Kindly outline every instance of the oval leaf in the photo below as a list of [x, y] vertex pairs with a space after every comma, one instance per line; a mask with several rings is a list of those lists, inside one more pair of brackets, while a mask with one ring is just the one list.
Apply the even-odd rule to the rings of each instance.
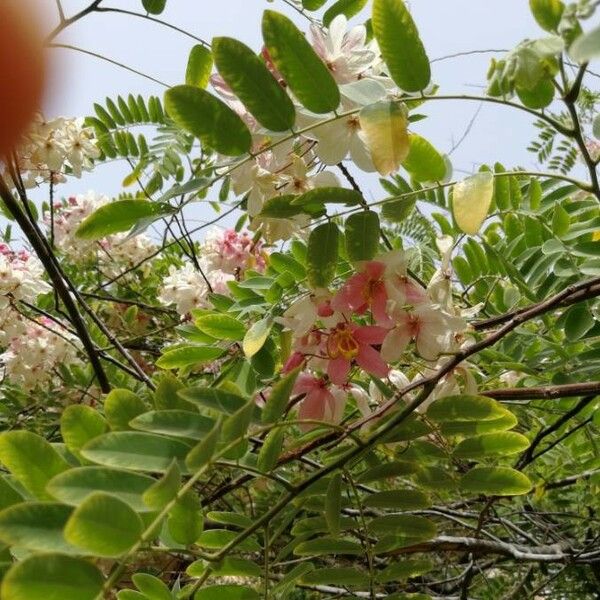
[[59, 554], [52, 553], [31, 556], [13, 566], [3, 578], [0, 595], [5, 600], [94, 600], [101, 594], [104, 581], [102, 574], [94, 565], [85, 560]]
[[416, 134], [409, 134], [409, 141], [410, 145], [408, 155], [402, 165], [410, 174], [413, 180], [419, 182], [431, 182], [442, 181], [445, 176], [447, 167], [443, 157], [438, 152], [428, 140]]
[[453, 188], [453, 196], [452, 200], [453, 208], [453, 214], [457, 225], [464, 232], [470, 235], [474, 235], [478, 232], [488, 213], [493, 196], [494, 188], [494, 176], [489, 172], [480, 172], [456, 184]]
[[289, 18], [275, 11], [267, 10], [264, 14], [262, 24], [263, 38], [271, 59], [277, 68], [282, 74], [288, 86], [304, 107], [317, 114], [326, 113], [336, 110], [340, 102], [340, 93], [336, 83], [323, 61], [316, 54], [304, 36]]
[[81, 239], [94, 240], [113, 234], [129, 230], [141, 220], [146, 219], [154, 219], [173, 211], [166, 205], [143, 200], [117, 200], [100, 207], [85, 219], [76, 230], [76, 236]]
[[236, 113], [225, 104], [204, 90], [197, 87], [186, 85], [179, 85], [168, 90], [165, 94], [165, 106], [169, 115], [178, 126], [188, 131], [200, 139], [202, 143], [227, 156], [238, 156], [249, 151], [251, 146], [251, 135], [246, 125]]
[[527, 476], [517, 470], [507, 467], [475, 467], [466, 473], [462, 478], [460, 484], [462, 490], [466, 492], [481, 494], [503, 496], [509, 496], [526, 494], [532, 489], [533, 485]]
[[294, 125], [295, 119], [295, 108], [290, 98], [282, 87], [255, 53], [247, 46], [241, 42], [232, 38], [222, 37], [213, 38], [212, 48], [215, 64], [220, 74], [228, 85], [250, 112], [263, 126], [272, 131], [286, 131]]
[[380, 228], [379, 216], [374, 212], [369, 210], [359, 212], [351, 215], [346, 219], [345, 226], [345, 235], [346, 249], [349, 260], [354, 261], [358, 261], [371, 260], [377, 252], [379, 246]]
[[453, 455], [459, 458], [471, 458], [476, 459], [491, 456], [502, 456], [516, 454], [521, 452], [530, 446], [530, 442], [524, 435], [514, 432], [500, 432], [480, 435], [462, 440], [454, 450]]
[[383, 59], [388, 67], [390, 76], [401, 89], [407, 92], [417, 92], [425, 89], [429, 84], [431, 77], [430, 64], [415, 24], [406, 6], [402, 0], [374, 0], [373, 4], [372, 21], [373, 33], [378, 43]]
[[68, 542], [98, 556], [112, 557], [121, 555], [132, 547], [139, 539], [143, 530], [143, 525], [141, 519], [131, 507], [112, 495], [101, 492], [96, 492], [88, 497], [73, 513], [65, 526], [64, 535]]
[[326, 288], [332, 281], [337, 267], [339, 234], [339, 230], [336, 224], [332, 222], [328, 222], [319, 225], [311, 231], [308, 242], [307, 261], [309, 285], [313, 288]]

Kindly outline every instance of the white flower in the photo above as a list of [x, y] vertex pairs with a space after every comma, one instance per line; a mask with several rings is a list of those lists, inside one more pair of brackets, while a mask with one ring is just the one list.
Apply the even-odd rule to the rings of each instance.
[[10, 298], [17, 301], [21, 300], [33, 303], [39, 295], [49, 292], [51, 288], [43, 279], [44, 270], [39, 260], [24, 250], [15, 253], [5, 244], [0, 244], [0, 309], [5, 310], [10, 303]]
[[363, 25], [359, 25], [347, 31], [347, 18], [343, 15], [338, 15], [331, 21], [327, 33], [316, 24], [312, 24], [310, 31], [315, 52], [322, 58], [336, 81], [341, 84], [357, 80], [371, 68], [377, 59], [377, 54], [373, 46], [366, 43], [366, 29]]
[[78, 340], [59, 324], [52, 320], [43, 317], [36, 323], [28, 323], [24, 331], [11, 339], [7, 349], [0, 357], [0, 363], [4, 369], [4, 375], [12, 384], [20, 386], [26, 390], [30, 390], [42, 384], [52, 383], [56, 378], [56, 370], [59, 365], [68, 366], [79, 362], [77, 348]]
[[201, 265], [206, 281], [200, 271], [196, 269], [191, 263], [187, 263], [182, 267], [178, 268], [172, 264], [169, 269], [169, 274], [165, 279], [158, 297], [159, 301], [166, 305], [175, 304], [177, 312], [182, 315], [188, 314], [192, 309], [206, 307], [208, 303], [207, 296], [210, 290], [206, 280], [209, 282], [214, 292], [222, 294], [228, 294], [227, 282], [234, 280], [233, 276], [217, 269], [212, 271], [205, 269], [207, 265]]
[[410, 342], [415, 340], [417, 353], [426, 360], [435, 360], [442, 353], [450, 350], [456, 332], [464, 331], [466, 323], [461, 319], [445, 313], [439, 308], [426, 304], [420, 304], [407, 311], [394, 305], [389, 312], [395, 324], [386, 336], [382, 345], [381, 354], [384, 360], [391, 362], [397, 361]]

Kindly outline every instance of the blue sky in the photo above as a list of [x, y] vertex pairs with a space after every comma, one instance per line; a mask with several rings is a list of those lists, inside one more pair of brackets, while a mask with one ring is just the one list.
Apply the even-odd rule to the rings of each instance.
[[[429, 118], [414, 125], [414, 130], [428, 138], [443, 152], [448, 152], [464, 133], [475, 113], [479, 112], [467, 137], [451, 156], [458, 177], [477, 169], [481, 163], [500, 161], [509, 166], [535, 167], [534, 157], [524, 149], [535, 133], [529, 115], [502, 107], [474, 102], [432, 102], [423, 111]], [[410, 5], [431, 60], [465, 51], [511, 48], [524, 38], [543, 36], [530, 14], [527, 0], [504, 0], [500, 2], [485, 0], [411, 0]], [[189, 51], [195, 41], [147, 20], [111, 13], [89, 15], [62, 33], [56, 40], [106, 55], [169, 84], [181, 84]], [[93, 102], [129, 92], [162, 95], [165, 88], [95, 58], [68, 50], [52, 49], [56, 84], [46, 103], [47, 116], [91, 114]], [[264, 8], [280, 10], [293, 18], [305, 30], [309, 23], [281, 0], [167, 0], [167, 8], [161, 18], [209, 41], [215, 35], [226, 35], [236, 37], [258, 50], [260, 46], [260, 18]], [[487, 67], [492, 54], [476, 54], [433, 62], [433, 78], [440, 86], [441, 93], [484, 94]], [[82, 192], [92, 188], [112, 196], [120, 192], [120, 181], [130, 171], [126, 163], [100, 167], [80, 181], [72, 180], [58, 191], [63, 195]], [[56, 16], [54, 0], [35, 0], [43, 15], [44, 28], [51, 29]], [[141, 12], [141, 0], [104, 0], [103, 5]], [[63, 0], [65, 13], [73, 14], [87, 5], [90, 0]], [[382, 194], [375, 181], [364, 179], [370, 198], [375, 199]], [[356, 24], [365, 21], [364, 13], [352, 19]]]

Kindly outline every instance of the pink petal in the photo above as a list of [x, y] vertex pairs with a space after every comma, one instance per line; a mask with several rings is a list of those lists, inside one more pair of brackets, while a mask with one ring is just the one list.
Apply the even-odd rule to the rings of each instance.
[[366, 345], [361, 345], [355, 361], [364, 369], [371, 374], [381, 378], [387, 377], [390, 369], [377, 351], [370, 346]]
[[321, 388], [314, 391], [307, 395], [302, 402], [299, 409], [298, 416], [300, 420], [323, 420], [326, 404], [326, 399], [324, 393], [328, 394], [327, 390]]
[[304, 361], [304, 355], [297, 351], [293, 352], [287, 360], [282, 369], [282, 373], [284, 374], [288, 373], [301, 365]]
[[389, 362], [395, 362], [406, 348], [411, 340], [411, 335], [407, 328], [396, 327], [390, 331], [383, 342], [381, 350], [381, 354], [384, 359]]
[[347, 380], [351, 365], [349, 360], [341, 357], [330, 360], [327, 368], [327, 372], [332, 382], [337, 385], [343, 385]]
[[386, 310], [388, 298], [385, 286], [381, 285], [376, 288], [375, 294], [372, 299], [371, 306], [372, 312], [376, 322], [383, 326], [391, 327], [392, 324], [392, 320], [387, 313]]
[[306, 373], [300, 373], [297, 378], [293, 389], [293, 394], [308, 394], [312, 392], [320, 387], [320, 380], [313, 376]]
[[358, 326], [353, 331], [353, 335], [356, 341], [362, 344], [381, 344], [388, 333], [389, 329], [379, 326]]
[[385, 270], [385, 263], [378, 261], [369, 261], [365, 263], [364, 272], [368, 275], [368, 279], [375, 280], [381, 279]]

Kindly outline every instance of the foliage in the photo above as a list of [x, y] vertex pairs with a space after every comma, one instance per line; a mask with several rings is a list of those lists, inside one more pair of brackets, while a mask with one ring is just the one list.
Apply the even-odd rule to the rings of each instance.
[[[597, 56], [598, 32], [582, 33], [596, 3], [530, 0], [531, 13], [544, 32], [491, 62], [484, 102], [499, 103], [528, 114], [541, 132], [531, 147], [545, 173], [495, 163], [461, 180], [453, 179], [450, 160], [418, 131], [431, 103], [458, 98], [440, 93], [409, 5], [401, 0], [285, 2], [298, 11], [265, 10], [261, 52], [227, 36], [193, 46], [183, 81], [159, 98], [130, 95], [97, 103], [86, 121], [38, 118], [6, 166], [0, 184], [3, 212], [10, 221], [0, 245], [0, 405], [0, 485], [1, 597], [9, 599], [126, 600], [298, 598], [507, 598], [525, 596], [594, 598], [598, 587], [599, 389], [600, 202], [597, 100], [586, 61]], [[62, 181], [118, 159], [132, 167], [118, 198], [83, 195], [57, 201]], [[208, 232], [189, 217], [193, 207], [214, 211], [214, 223], [233, 213], [238, 219], [235, 228]], [[381, 193], [371, 200], [356, 172], [380, 174]], [[154, 20], [169, 9], [166, 0], [142, 0], [143, 17]], [[38, 206], [27, 197], [33, 186], [48, 188], [48, 200]], [[347, 21], [365, 9], [372, 18], [347, 32]], [[98, 9], [98, 1], [71, 22]]]

